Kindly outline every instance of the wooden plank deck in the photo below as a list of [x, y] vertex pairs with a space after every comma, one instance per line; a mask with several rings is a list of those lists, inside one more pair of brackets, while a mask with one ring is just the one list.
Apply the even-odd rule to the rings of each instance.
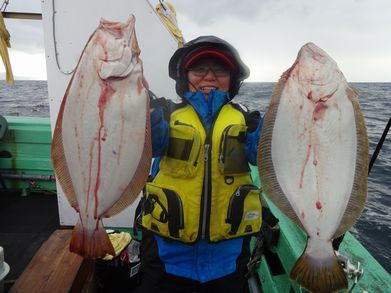
[[94, 292], [94, 260], [84, 260], [80, 256], [69, 251], [69, 243], [72, 230], [66, 229], [64, 230], [56, 230], [50, 237], [40, 248], [24, 271], [11, 288], [9, 292], [13, 293], [34, 292]]

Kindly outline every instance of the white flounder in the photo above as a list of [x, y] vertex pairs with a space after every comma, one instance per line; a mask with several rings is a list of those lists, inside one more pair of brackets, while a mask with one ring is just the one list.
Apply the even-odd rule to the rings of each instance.
[[58, 116], [53, 136], [52, 159], [57, 178], [69, 201], [80, 215], [80, 220], [75, 227], [71, 240], [70, 249], [86, 258], [104, 257], [107, 253], [114, 254], [113, 248], [101, 223], [101, 217], [109, 217], [122, 210], [134, 201], [144, 185], [148, 175], [151, 161], [151, 150], [149, 108], [149, 98], [146, 83], [144, 79], [142, 62], [139, 57], [140, 52], [135, 35], [135, 19], [132, 14], [126, 23], [113, 22], [102, 19], [98, 27], [90, 38], [82, 53], [75, 71], [64, 96]]
[[332, 240], [347, 231], [359, 217], [364, 207], [367, 194], [368, 142], [365, 124], [357, 99], [357, 91], [350, 87], [335, 62], [321, 49], [311, 42], [302, 47], [294, 64], [282, 76], [275, 88], [266, 115], [258, 152], [258, 164], [261, 182], [266, 195], [288, 216], [304, 229], [308, 236], [307, 246], [303, 254], [292, 268], [290, 277], [309, 290], [316, 292], [331, 292], [347, 287], [347, 280], [332, 247]]

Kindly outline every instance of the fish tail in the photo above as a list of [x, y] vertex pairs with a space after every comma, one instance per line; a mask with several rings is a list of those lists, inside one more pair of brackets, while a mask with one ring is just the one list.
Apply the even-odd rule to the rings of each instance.
[[341, 265], [334, 253], [325, 259], [318, 259], [311, 256], [305, 251], [295, 264], [292, 269], [290, 274], [290, 278], [297, 281], [301, 286], [312, 292], [317, 292], [322, 293], [339, 291], [348, 288], [348, 281]]
[[100, 219], [98, 222], [97, 229], [90, 231], [86, 230], [80, 221], [76, 224], [73, 230], [71, 239], [70, 244], [70, 251], [74, 253], [78, 254], [86, 258], [102, 258], [108, 254], [115, 256], [115, 252], [111, 242], [105, 230], [102, 225]]

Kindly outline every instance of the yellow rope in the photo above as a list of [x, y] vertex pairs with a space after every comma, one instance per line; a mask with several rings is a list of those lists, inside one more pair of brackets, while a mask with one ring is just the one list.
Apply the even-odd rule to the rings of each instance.
[[8, 49], [6, 48], [10, 48], [10, 35], [5, 26], [5, 25], [2, 14], [0, 11], [0, 54], [2, 58], [6, 71], [6, 79], [7, 83], [12, 84], [14, 83], [14, 80], [11, 66], [8, 53]]
[[181, 31], [179, 30], [176, 19], [176, 13], [173, 5], [170, 3], [166, 1], [159, 1], [160, 3], [156, 5], [156, 10], [158, 14], [175, 37], [177, 39], [178, 43], [178, 47], [182, 47], [184, 43], [184, 39]]

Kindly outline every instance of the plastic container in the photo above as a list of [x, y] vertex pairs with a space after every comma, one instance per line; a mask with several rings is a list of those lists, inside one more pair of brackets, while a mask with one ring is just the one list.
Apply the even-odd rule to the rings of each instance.
[[140, 243], [136, 240], [132, 239], [128, 246], [121, 252], [121, 254], [112, 260], [108, 261], [107, 260], [97, 259], [95, 263], [95, 269], [96, 291], [98, 293], [112, 293], [110, 292], [123, 293], [132, 292], [140, 283], [141, 279], [140, 268], [141, 264], [139, 254]]
[[4, 261], [4, 252], [3, 247], [0, 246], [0, 293], [3, 293], [4, 291], [4, 280], [8, 273], [9, 273], [10, 269], [9, 265], [5, 262]]

